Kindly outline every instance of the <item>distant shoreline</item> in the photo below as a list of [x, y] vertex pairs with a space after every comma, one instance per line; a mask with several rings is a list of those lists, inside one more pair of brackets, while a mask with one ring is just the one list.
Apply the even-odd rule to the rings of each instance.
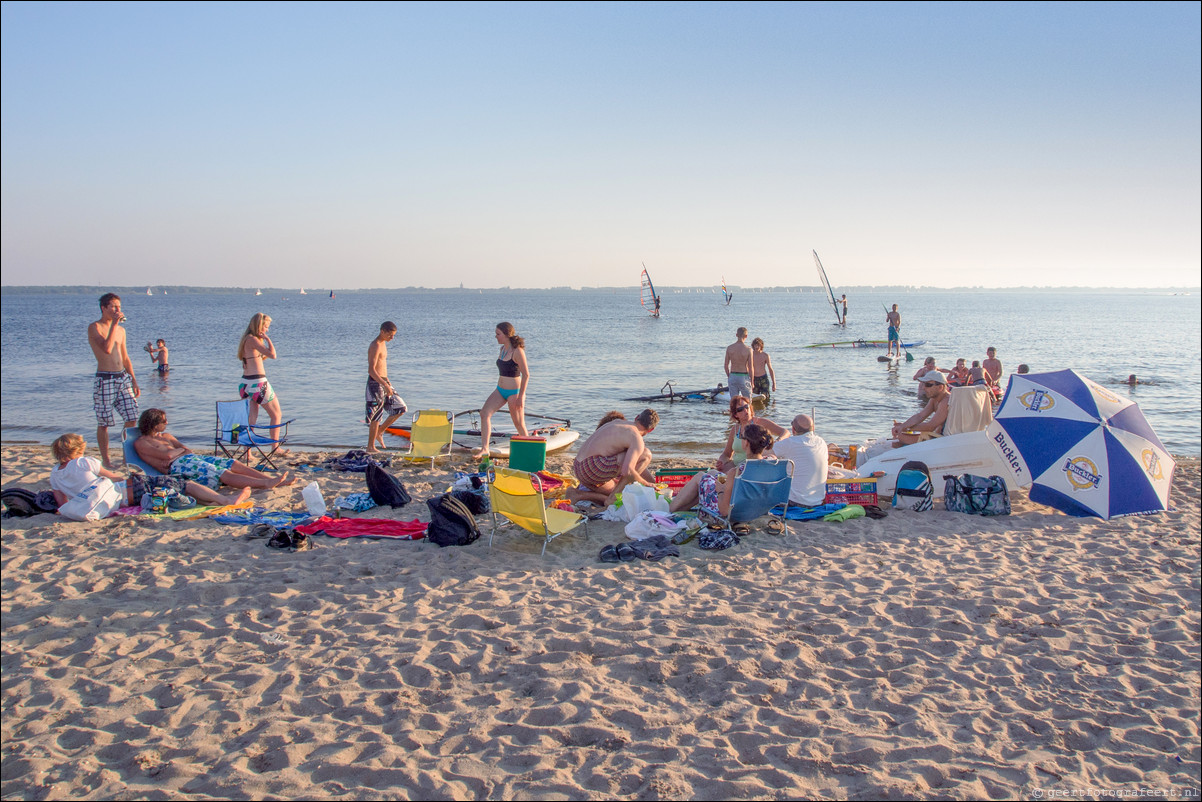
[[[938, 287], [914, 285], [842, 285], [839, 291], [851, 293], [998, 293], [1051, 292], [1090, 294], [1107, 294], [1130, 293], [1168, 295], [1202, 295], [1202, 287], [1083, 287], [1079, 286], [953, 287]], [[332, 290], [337, 294], [354, 294], [388, 292], [438, 293], [567, 292], [612, 293], [637, 291], [637, 285], [586, 287], [559, 286], [546, 288], [518, 287], [419, 287], [371, 288], [313, 287], [306, 291], [307, 296], [327, 294]], [[104, 285], [2, 285], [0, 293], [27, 294], [94, 294], [98, 292], [115, 292], [119, 294], [144, 295], [147, 286], [127, 287]], [[258, 288], [264, 296], [278, 294], [299, 294], [300, 288], [261, 287], [257, 288], [168, 285], [151, 285], [155, 296], [163, 293], [200, 294], [252, 293]], [[756, 287], [731, 284], [730, 289], [754, 292], [826, 293], [819, 285], [783, 285]], [[658, 289], [662, 292], [708, 289], [719, 285], [678, 286], [664, 285]]]

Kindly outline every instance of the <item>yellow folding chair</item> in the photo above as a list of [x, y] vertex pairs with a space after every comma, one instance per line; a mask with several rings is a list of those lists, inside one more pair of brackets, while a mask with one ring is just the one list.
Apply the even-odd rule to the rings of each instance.
[[436, 458], [450, 456], [454, 429], [454, 415], [444, 410], [427, 409], [415, 412], [412, 419], [410, 434], [410, 448], [408, 452], [399, 456], [404, 459], [414, 461], [429, 459], [433, 468]]
[[498, 515], [527, 531], [544, 538], [542, 552], [544, 556], [547, 545], [552, 539], [573, 529], [583, 523], [587, 534], [587, 516], [547, 506], [542, 483], [537, 474], [510, 468], [489, 471], [489, 492], [493, 526], [489, 542], [490, 547], [500, 524]]

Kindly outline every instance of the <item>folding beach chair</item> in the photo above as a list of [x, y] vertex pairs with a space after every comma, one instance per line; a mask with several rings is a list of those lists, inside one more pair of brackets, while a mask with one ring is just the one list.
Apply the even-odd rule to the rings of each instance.
[[124, 462], [127, 467], [138, 467], [146, 476], [159, 476], [161, 472], [148, 464], [139, 457], [134, 446], [135, 442], [140, 435], [140, 431], [135, 427], [127, 427], [122, 429], [122, 446]]
[[587, 537], [587, 516], [554, 508], [547, 508], [542, 481], [537, 474], [508, 468], [491, 470], [488, 475], [491, 513], [493, 526], [489, 542], [490, 547], [499, 526], [499, 515], [533, 534], [541, 536], [544, 540], [541, 554], [545, 555], [547, 544], [554, 538], [584, 523]]
[[744, 461], [737, 473], [732, 491], [729, 518], [731, 522], [748, 522], [768, 513], [775, 506], [783, 504], [787, 513], [794, 465], [791, 459], [756, 459]]
[[437, 458], [451, 455], [455, 416], [444, 410], [426, 409], [414, 413], [409, 434], [410, 448], [407, 453], [400, 455], [403, 459], [414, 461], [429, 459], [433, 468]]
[[256, 469], [266, 465], [273, 469], [278, 469], [271, 457], [287, 443], [289, 425], [295, 418], [275, 425], [257, 423], [253, 426], [249, 424], [249, 399], [216, 402], [216, 421], [214, 447], [214, 457], [221, 452], [227, 457], [249, 463], [252, 449], [257, 455]]

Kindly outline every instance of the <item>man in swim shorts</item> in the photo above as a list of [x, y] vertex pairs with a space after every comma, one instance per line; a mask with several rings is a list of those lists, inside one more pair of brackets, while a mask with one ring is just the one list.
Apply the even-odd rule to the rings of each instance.
[[745, 327], [739, 327], [736, 333], [736, 341], [726, 348], [724, 363], [724, 371], [727, 376], [727, 382], [731, 396], [741, 395], [750, 399], [752, 395], [753, 350], [746, 342], [748, 332]]
[[239, 488], [266, 489], [292, 484], [295, 480], [286, 472], [279, 478], [272, 477], [233, 459], [196, 455], [173, 436], [166, 432], [167, 416], [163, 410], [151, 408], [143, 412], [138, 421], [140, 435], [134, 443], [135, 450], [141, 459], [161, 473], [179, 476], [215, 491], [223, 484]]
[[[395, 336], [397, 328], [393, 322], [387, 321], [381, 324], [379, 333], [373, 340], [368, 349], [368, 376], [365, 393], [365, 418], [369, 426], [369, 442], [366, 449], [367, 454], [377, 453], [377, 446], [384, 448], [382, 434], [407, 408], [402, 398], [395, 391], [388, 378], [387, 361], [387, 345]], [[390, 416], [381, 424], [381, 419], [386, 412]]]
[[106, 293], [99, 298], [101, 318], [88, 326], [88, 339], [97, 363], [93, 388], [94, 409], [97, 421], [97, 443], [103, 467], [112, 471], [113, 466], [109, 456], [108, 427], [114, 425], [114, 408], [123, 419], [127, 428], [135, 427], [138, 416], [137, 398], [140, 391], [126, 347], [126, 332], [122, 324], [125, 320], [119, 296], [114, 293]]
[[569, 498], [574, 501], [586, 500], [609, 506], [622, 489], [632, 483], [654, 486], [654, 481], [649, 469], [652, 455], [643, 438], [655, 429], [660, 419], [654, 410], [646, 409], [633, 420], [615, 419], [600, 426], [581, 447], [573, 464], [573, 473], [582, 486], [569, 492]]
[[901, 316], [897, 304], [892, 304], [892, 310], [887, 312], [888, 334], [888, 355], [901, 354], [900, 335]]

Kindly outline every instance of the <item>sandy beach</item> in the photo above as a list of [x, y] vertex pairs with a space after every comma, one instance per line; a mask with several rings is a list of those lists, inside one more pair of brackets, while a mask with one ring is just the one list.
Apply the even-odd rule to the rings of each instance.
[[[3, 520], [3, 798], [699, 799], [1086, 798], [1099, 795], [1197, 799], [1199, 784], [1199, 461], [1178, 463], [1169, 513], [1110, 521], [1070, 518], [1013, 493], [1013, 515], [985, 519], [937, 510], [836, 523], [794, 521], [781, 537], [756, 530], [733, 549], [707, 553], [691, 543], [661, 562], [600, 563], [599, 548], [626, 539], [620, 524], [594, 520], [587, 533], [561, 536], [540, 556], [541, 540], [507, 529], [488, 547], [489, 517], [478, 519], [486, 536], [464, 548], [441, 548], [429, 542], [315, 538], [315, 549], [292, 554], [268, 549], [243, 526], [127, 517], [82, 524], [51, 515]], [[362, 473], [304, 472], [298, 485], [254, 494], [261, 509], [302, 510], [300, 486], [315, 479], [326, 497], [366, 490]], [[370, 510], [361, 517], [429, 520], [424, 500], [446, 489], [448, 470], [393, 463], [415, 500], [402, 510]], [[44, 446], [4, 445], [2, 486], [47, 489], [51, 458]], [[549, 468], [567, 473], [570, 458], [552, 457]], [[325, 455], [297, 454], [294, 461], [317, 462]]]

